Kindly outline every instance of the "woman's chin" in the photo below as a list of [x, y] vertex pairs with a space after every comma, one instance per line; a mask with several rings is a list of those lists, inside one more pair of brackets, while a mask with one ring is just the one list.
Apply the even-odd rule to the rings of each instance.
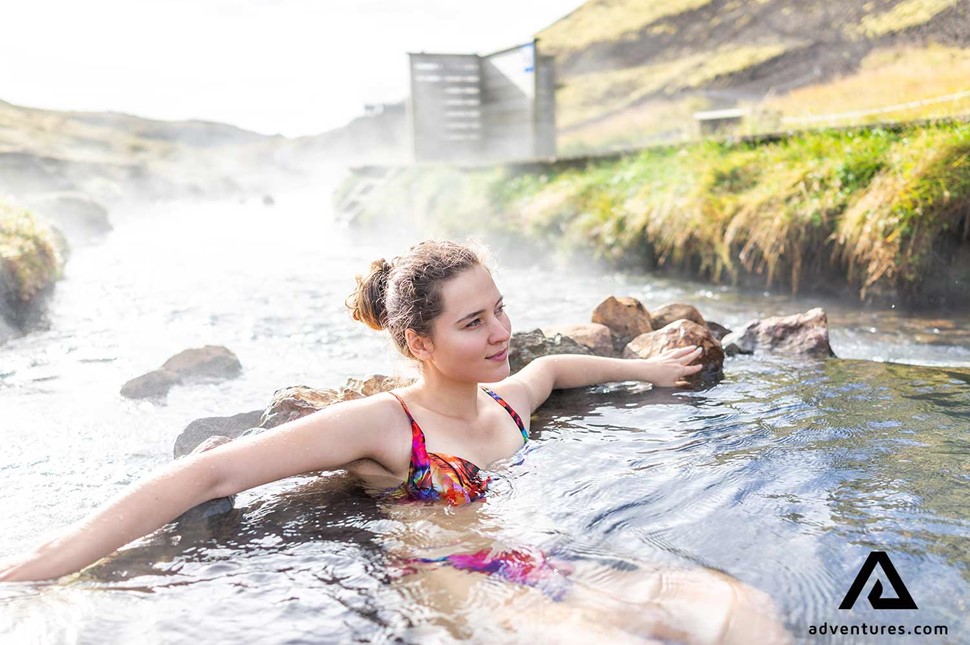
[[506, 359], [502, 364], [501, 368], [497, 367], [492, 370], [490, 370], [488, 374], [483, 374], [479, 381], [481, 383], [496, 383], [501, 381], [510, 376], [511, 372], [509, 363]]

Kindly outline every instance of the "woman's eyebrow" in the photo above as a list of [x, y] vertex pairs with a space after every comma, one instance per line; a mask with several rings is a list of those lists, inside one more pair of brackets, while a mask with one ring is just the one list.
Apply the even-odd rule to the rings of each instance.
[[[459, 319], [455, 324], [461, 323], [467, 320], [478, 316], [484, 313], [486, 310], [482, 309], [471, 313]], [[500, 296], [496, 302], [496, 307], [503, 303], [504, 296]]]

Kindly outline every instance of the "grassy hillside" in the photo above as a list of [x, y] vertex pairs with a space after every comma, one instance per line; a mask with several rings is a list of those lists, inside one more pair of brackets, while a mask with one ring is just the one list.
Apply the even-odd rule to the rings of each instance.
[[559, 86], [557, 105], [561, 152], [574, 153], [612, 147], [627, 147], [683, 140], [699, 134], [693, 112], [737, 106], [751, 113], [742, 129], [754, 132], [967, 114], [969, 107], [970, 76], [966, 72], [970, 54], [970, 0], [753, 0], [591, 0], [538, 34], [541, 50], [556, 55]]

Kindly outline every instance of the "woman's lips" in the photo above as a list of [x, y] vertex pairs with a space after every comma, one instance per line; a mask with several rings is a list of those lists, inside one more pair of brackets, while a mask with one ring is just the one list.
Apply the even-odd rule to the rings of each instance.
[[499, 353], [491, 356], [487, 357], [488, 360], [499, 361], [503, 361], [507, 357], [508, 351], [508, 347]]

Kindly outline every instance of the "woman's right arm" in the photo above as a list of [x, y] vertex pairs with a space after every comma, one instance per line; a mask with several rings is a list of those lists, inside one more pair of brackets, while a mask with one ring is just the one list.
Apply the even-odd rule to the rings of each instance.
[[40, 580], [54, 578], [80, 570], [128, 543], [157, 529], [196, 505], [290, 476], [308, 472], [337, 469], [360, 459], [372, 459], [394, 472], [392, 445], [388, 429], [394, 427], [393, 409], [379, 396], [338, 404], [260, 434], [239, 439], [219, 447], [178, 460], [130, 486], [86, 518], [70, 526], [57, 537], [27, 553], [0, 563], [0, 581]]

